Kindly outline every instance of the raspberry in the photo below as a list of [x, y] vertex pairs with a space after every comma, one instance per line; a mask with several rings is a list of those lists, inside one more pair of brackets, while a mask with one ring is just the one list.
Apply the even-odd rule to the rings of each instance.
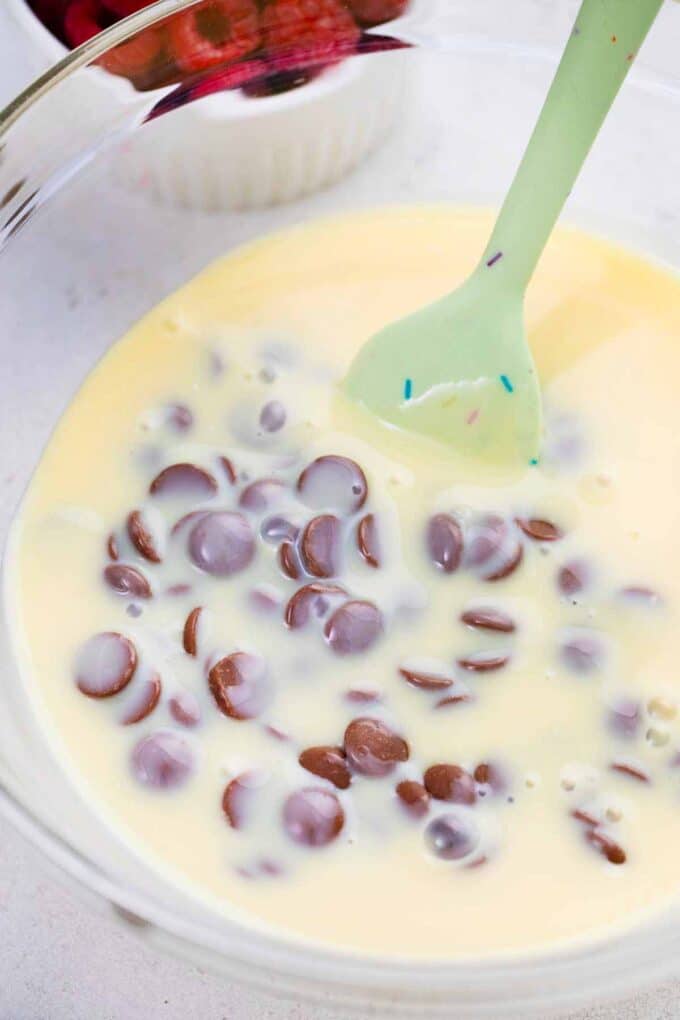
[[357, 21], [364, 27], [371, 27], [388, 22], [402, 15], [409, 5], [409, 0], [348, 0], [349, 5]]
[[217, 65], [240, 59], [258, 48], [260, 41], [258, 10], [254, 0], [211, 0], [197, 9], [174, 17], [168, 24], [170, 46], [174, 57], [181, 70], [186, 73], [196, 73]]
[[163, 50], [164, 38], [162, 30], [155, 28], [148, 28], [126, 43], [121, 44], [101, 58], [99, 64], [111, 73], [135, 81], [149, 77], [158, 63]]
[[66, 10], [64, 18], [64, 30], [68, 43], [75, 48], [97, 35], [105, 26], [98, 0], [72, 0]]
[[281, 57], [303, 53], [325, 61], [339, 58], [354, 50], [360, 35], [360, 31], [345, 3], [340, 0], [269, 0], [263, 11], [262, 22], [265, 47], [274, 60], [280, 62]]
[[[118, 46], [99, 60], [100, 65], [112, 73], [136, 81], [152, 72], [163, 52], [164, 37], [161, 29], [148, 29], [132, 40]], [[100, 0], [61, 0], [67, 4], [64, 16], [64, 32], [67, 42], [72, 46], [78, 46], [96, 35], [110, 24], [114, 6], [121, 12], [127, 6], [129, 14], [135, 4], [138, 10], [152, 0], [106, 0], [107, 8], [103, 8]]]

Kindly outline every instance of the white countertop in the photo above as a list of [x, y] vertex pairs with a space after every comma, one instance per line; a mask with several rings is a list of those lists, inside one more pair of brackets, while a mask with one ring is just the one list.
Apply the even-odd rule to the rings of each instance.
[[[188, 1017], [215, 1020], [346, 1020], [323, 1010], [284, 1004], [265, 1009], [250, 995], [175, 959], [161, 957], [147, 949], [133, 933], [122, 930], [118, 924], [96, 915], [49, 875], [37, 852], [22, 841], [9, 826], [0, 821], [0, 1020], [184, 1020]], [[653, 991], [625, 1005], [579, 1014], [579, 1020], [678, 1020], [680, 1016], [680, 985]], [[0, 1], [0, 106], [27, 82], [29, 73], [19, 47], [12, 45], [12, 36]], [[672, 40], [660, 32], [653, 40], [656, 64], [676, 66], [680, 39]], [[559, 18], [568, 16], [574, 0], [535, 0], [535, 18], [547, 23], [555, 19], [555, 5], [560, 8]], [[507, 0], [479, 0], [488, 17], [507, 15]]]

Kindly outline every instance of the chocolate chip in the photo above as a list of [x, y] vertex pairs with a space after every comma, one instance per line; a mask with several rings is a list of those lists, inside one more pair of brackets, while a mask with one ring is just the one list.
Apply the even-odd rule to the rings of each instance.
[[239, 501], [239, 505], [246, 510], [258, 513], [268, 510], [280, 503], [286, 487], [283, 481], [273, 478], [263, 478], [250, 483], [242, 492]]
[[166, 790], [180, 787], [188, 780], [195, 768], [195, 760], [191, 748], [185, 739], [178, 734], [167, 731], [158, 731], [141, 739], [132, 752], [132, 767], [135, 776], [143, 786]]
[[177, 535], [180, 531], [189, 525], [198, 523], [198, 521], [206, 517], [211, 512], [206, 510], [201, 510], [199, 511], [192, 511], [184, 515], [176, 521], [171, 530], [171, 535], [173, 536]]
[[518, 541], [508, 553], [505, 561], [490, 573], [486, 574], [483, 579], [489, 582], [495, 582], [503, 580], [512, 575], [522, 563], [524, 553], [523, 546]]
[[269, 703], [271, 692], [266, 661], [259, 656], [244, 652], [236, 652], [219, 660], [210, 670], [208, 680], [211, 692], [220, 711], [233, 719], [244, 720], [255, 718], [263, 712]]
[[555, 524], [547, 520], [536, 518], [517, 518], [516, 523], [523, 533], [533, 540], [543, 542], [552, 542], [560, 540], [564, 537], [564, 532]]
[[327, 455], [318, 458], [305, 468], [298, 479], [297, 488], [304, 503], [313, 509], [321, 509], [332, 508], [346, 514], [358, 511], [365, 503], [368, 492], [368, 484], [364, 472], [356, 462], [343, 456]]
[[283, 875], [285, 869], [278, 863], [267, 858], [263, 858], [256, 862], [256, 867], [260, 874], [272, 877], [277, 877]]
[[436, 799], [453, 803], [472, 805], [476, 802], [476, 788], [474, 779], [467, 771], [458, 765], [436, 764], [427, 769], [424, 776], [424, 785], [430, 795]]
[[410, 780], [406, 780], [399, 783], [396, 788], [396, 792], [401, 802], [412, 817], [421, 818], [427, 814], [429, 809], [430, 797], [424, 786], [419, 782]]
[[613, 865], [623, 865], [626, 861], [626, 855], [624, 850], [609, 836], [599, 829], [588, 829], [585, 834], [586, 841], [597, 850]]
[[589, 564], [583, 560], [573, 560], [561, 567], [558, 573], [557, 580], [557, 584], [561, 593], [567, 596], [572, 596], [580, 593], [586, 589], [589, 585], [591, 580], [591, 572]]
[[506, 794], [510, 785], [508, 774], [505, 768], [495, 762], [485, 762], [478, 764], [474, 771], [473, 776], [476, 783], [491, 790], [495, 794]]
[[242, 773], [230, 781], [225, 788], [222, 799], [222, 809], [231, 827], [238, 830], [246, 827], [251, 816], [253, 803], [258, 789], [261, 789], [268, 779], [267, 773], [259, 770], [253, 770]]
[[481, 763], [475, 769], [473, 775], [475, 781], [481, 784], [487, 784], [490, 776], [490, 766], [485, 763]]
[[283, 404], [277, 400], [273, 400], [266, 403], [262, 408], [259, 419], [260, 426], [268, 433], [274, 433], [280, 430], [285, 425], [287, 418], [286, 410]]
[[374, 718], [362, 717], [354, 720], [347, 727], [344, 737], [344, 747], [350, 765], [358, 772], [371, 777], [383, 777], [392, 772], [397, 763], [407, 761], [410, 753], [408, 744], [404, 739], [395, 733], [383, 722]]
[[639, 702], [629, 698], [621, 697], [608, 706], [606, 717], [608, 729], [616, 735], [630, 739], [634, 738], [638, 733], [641, 722], [641, 707]]
[[453, 573], [459, 568], [463, 551], [463, 536], [461, 526], [455, 518], [448, 514], [440, 513], [431, 518], [428, 524], [426, 538], [427, 550], [432, 561], [438, 568], [446, 573]]
[[516, 629], [516, 625], [513, 619], [506, 613], [501, 610], [489, 607], [470, 608], [462, 613], [460, 618], [463, 623], [471, 628], [504, 633], [513, 633]]
[[571, 812], [571, 817], [588, 828], [597, 828], [600, 824], [600, 819], [583, 809], [576, 809]]
[[611, 770], [628, 777], [634, 779], [639, 782], [646, 783], [650, 783], [650, 775], [645, 771], [643, 767], [637, 764], [625, 761], [618, 760], [611, 763], [610, 768]]
[[289, 735], [282, 730], [275, 726], [267, 723], [263, 728], [268, 735], [280, 742], [287, 742], [291, 739]]
[[425, 831], [425, 839], [428, 849], [436, 856], [445, 860], [460, 860], [473, 853], [479, 843], [479, 832], [474, 819], [461, 812], [449, 812], [432, 820], [428, 825]]
[[183, 630], [183, 646], [185, 651], [190, 655], [196, 657], [198, 648], [197, 641], [197, 634], [201, 615], [203, 611], [202, 607], [195, 607], [189, 614], [185, 622]]
[[201, 719], [201, 713], [199, 704], [197, 698], [191, 693], [187, 691], [182, 691], [173, 696], [169, 701], [168, 705], [170, 713], [173, 719], [179, 724], [190, 728], [198, 725]]
[[328, 598], [324, 596], [321, 596], [313, 603], [312, 608], [317, 618], [322, 619], [326, 618], [331, 610], [331, 604]]
[[340, 789], [347, 789], [351, 782], [351, 774], [348, 766], [344, 749], [340, 747], [324, 746], [319, 746], [305, 749], [299, 756], [299, 762], [301, 766], [311, 773], [327, 780]]
[[161, 471], [152, 482], [149, 490], [152, 496], [180, 498], [204, 499], [214, 495], [218, 490], [218, 485], [214, 476], [204, 469], [190, 463], [179, 463], [170, 466]]
[[249, 566], [255, 556], [255, 538], [250, 524], [242, 514], [235, 512], [220, 511], [207, 514], [193, 527], [188, 540], [188, 549], [191, 560], [200, 569], [214, 576], [222, 577], [229, 576], [242, 571]]
[[372, 690], [350, 689], [344, 695], [346, 701], [350, 703], [361, 704], [368, 704], [380, 702], [383, 698], [379, 691]]
[[135, 510], [129, 514], [126, 525], [129, 538], [135, 548], [144, 558], [153, 563], [160, 563], [162, 558], [158, 548], [158, 544], [147, 521], [141, 511]]
[[470, 526], [465, 550], [464, 565], [475, 570], [484, 581], [499, 581], [511, 575], [521, 563], [523, 556], [523, 547], [504, 519], [496, 515], [487, 515], [477, 520]]
[[355, 600], [347, 602], [334, 612], [326, 624], [324, 632], [328, 645], [337, 655], [347, 655], [363, 653], [371, 648], [381, 635], [383, 628], [383, 619], [380, 611], [372, 602]]
[[277, 592], [264, 586], [260, 586], [251, 590], [248, 594], [249, 606], [256, 611], [262, 613], [272, 614], [280, 609], [281, 604], [281, 600]]
[[119, 558], [119, 547], [117, 538], [114, 532], [107, 537], [107, 554], [112, 561], [117, 561]]
[[319, 599], [329, 599], [334, 600], [340, 597], [346, 597], [347, 593], [341, 586], [316, 582], [302, 587], [293, 595], [287, 604], [284, 615], [286, 625], [292, 629], [300, 629], [308, 623], [312, 610]]
[[278, 559], [279, 565], [283, 573], [289, 578], [293, 580], [298, 580], [301, 576], [303, 572], [297, 550], [293, 543], [286, 541], [281, 544], [278, 553]]
[[485, 855], [478, 855], [463, 866], [468, 870], [477, 869], [484, 866], [489, 863], [489, 858]]
[[103, 571], [104, 579], [108, 586], [119, 595], [140, 599], [148, 599], [152, 597], [152, 591], [149, 582], [143, 573], [138, 569], [129, 565], [119, 564], [110, 564]]
[[419, 689], [430, 691], [440, 691], [450, 687], [455, 683], [453, 679], [430, 672], [410, 669], [400, 666], [399, 671], [400, 675], [412, 686]]
[[574, 628], [563, 638], [560, 648], [560, 656], [564, 664], [574, 672], [584, 674], [595, 672], [602, 666], [605, 652], [602, 640], [598, 634], [583, 628]]
[[233, 486], [237, 481], [237, 472], [231, 459], [225, 456], [220, 456], [218, 460], [223, 472], [226, 477], [229, 484]]
[[281, 541], [295, 542], [299, 534], [299, 528], [286, 518], [281, 516], [273, 516], [265, 519], [260, 528], [260, 536], [267, 542], [277, 546]]
[[641, 607], [656, 608], [662, 604], [662, 599], [660, 595], [652, 589], [642, 586], [635, 585], [626, 587], [620, 590], [619, 595], [623, 600]]
[[300, 542], [300, 554], [306, 571], [313, 576], [320, 578], [329, 578], [338, 574], [341, 533], [340, 522], [338, 518], [333, 515], [322, 515], [312, 519], [304, 529]]
[[464, 565], [473, 568], [486, 566], [493, 559], [498, 556], [499, 551], [507, 541], [509, 534], [507, 522], [502, 518], [496, 515], [487, 515], [478, 519], [470, 526], [465, 550]]
[[357, 526], [357, 545], [361, 556], [368, 565], [376, 569], [380, 567], [381, 563], [381, 551], [376, 519], [374, 514], [366, 514], [359, 522]]
[[190, 430], [194, 423], [194, 416], [189, 407], [181, 403], [167, 404], [165, 416], [167, 424], [179, 432], [186, 432]]
[[77, 686], [82, 693], [93, 698], [106, 698], [117, 694], [127, 686], [136, 670], [138, 659], [134, 644], [127, 638], [117, 632], [102, 632], [90, 638], [81, 648], [76, 659], [75, 668], [75, 677]]
[[468, 672], [481, 673], [496, 671], [505, 667], [510, 662], [510, 657], [505, 654], [499, 654], [495, 652], [483, 651], [468, 655], [457, 660], [458, 666]]
[[159, 702], [162, 690], [161, 679], [157, 673], [153, 673], [139, 685], [126, 707], [121, 719], [122, 725], [133, 725], [147, 718], [154, 710]]
[[343, 829], [345, 818], [344, 812], [336, 795], [328, 790], [313, 787], [300, 790], [288, 796], [283, 809], [283, 822], [286, 832], [293, 841], [301, 845], [313, 847], [320, 847], [331, 843]]
[[177, 583], [169, 586], [165, 589], [165, 594], [171, 597], [182, 597], [191, 593], [192, 589], [192, 585], [185, 583]]
[[472, 696], [469, 692], [465, 692], [445, 697], [440, 700], [436, 703], [436, 709], [452, 707], [471, 702], [473, 700]]

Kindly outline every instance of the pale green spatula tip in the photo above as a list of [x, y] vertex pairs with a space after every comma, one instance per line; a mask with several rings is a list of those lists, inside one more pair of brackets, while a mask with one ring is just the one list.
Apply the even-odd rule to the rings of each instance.
[[347, 395], [389, 425], [431, 437], [461, 453], [489, 461], [537, 465], [542, 433], [541, 393], [523, 322], [523, 296], [537, 263], [587, 155], [639, 49], [662, 4], [660, 0], [585, 0], [533, 135], [479, 267], [458, 290], [430, 306], [384, 329], [365, 344], [352, 365], [344, 384]]

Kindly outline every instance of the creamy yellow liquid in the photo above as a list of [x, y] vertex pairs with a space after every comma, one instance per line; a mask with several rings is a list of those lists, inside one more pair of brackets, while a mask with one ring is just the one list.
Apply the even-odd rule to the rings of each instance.
[[[135, 326], [93, 372], [58, 426], [27, 494], [10, 551], [13, 622], [26, 681], [37, 693], [46, 723], [88, 794], [130, 843], [213, 906], [327, 944], [369, 952], [438, 958], [542, 948], [561, 940], [605, 933], [674, 898], [680, 881], [680, 770], [670, 767], [680, 737], [677, 624], [680, 578], [676, 560], [680, 465], [680, 285], [669, 273], [605, 242], [568, 230], [556, 232], [529, 291], [527, 322], [551, 420], [573, 420], [584, 437], [584, 452], [570, 465], [549, 454], [517, 479], [472, 472], [442, 451], [371, 428], [335, 405], [332, 386], [363, 341], [381, 326], [440, 296], [465, 278], [490, 231], [490, 216], [443, 207], [384, 211], [317, 225], [262, 241], [213, 265]], [[224, 583], [197, 577], [191, 596], [150, 600], [137, 620], [101, 582], [107, 534], [147, 500], [149, 448], [159, 448], [160, 465], [185, 460], [207, 465], [218, 449], [254, 479], [273, 458], [302, 457], [289, 478], [320, 453], [346, 454], [362, 464], [370, 484], [369, 508], [383, 521], [384, 567], [378, 572], [348, 557], [352, 593], [384, 605], [388, 621], [384, 640], [363, 657], [339, 660], [329, 653], [318, 630], [296, 634], [248, 610], [244, 592], [256, 582], [270, 584], [286, 599], [300, 586], [280, 575], [273, 548], [263, 551], [251, 571]], [[131, 749], [144, 733], [173, 725], [163, 702], [146, 721], [125, 728], [117, 722], [127, 692], [103, 702], [85, 698], [73, 683], [73, 655], [84, 640], [103, 629], [129, 634], [160, 673], [167, 694], [182, 686], [200, 697], [204, 723], [187, 735], [201, 760], [195, 776], [178, 792], [146, 791], [127, 766]], [[289, 733], [297, 750], [313, 744], [337, 744], [352, 717], [374, 713], [409, 740], [411, 759], [385, 780], [356, 779], [341, 800], [347, 820], [339, 839], [319, 850], [291, 846], [280, 828], [279, 794], [318, 783], [296, 764], [296, 753], [263, 730], [265, 721]], [[468, 767], [491, 759], [509, 763], [513, 800], [487, 798], [474, 808], [489, 849], [487, 864], [466, 869], [426, 854], [422, 822], [407, 820], [393, 796], [396, 779], [417, 778], [435, 761]], [[438, 575], [423, 553], [423, 531], [431, 513], [460, 508], [555, 519], [567, 537], [542, 549], [527, 540], [523, 567], [498, 584], [485, 584], [466, 572]], [[242, 724], [217, 713], [202, 671], [205, 656], [238, 648], [259, 650], [278, 666], [276, 699], [264, 720]], [[473, 650], [511, 646], [512, 660], [502, 672], [464, 677], [477, 701], [460, 708], [435, 711], [432, 695], [408, 687], [396, 670], [409, 656], [423, 655], [449, 663]], [[219, 805], [226, 781], [247, 768], [265, 764], [276, 774], [275, 786], [251, 831], [235, 832], [226, 822]], [[593, 678], [571, 674], [557, 657], [557, 633], [570, 626], [601, 629], [611, 646], [606, 664]], [[288, 407], [289, 423], [268, 445], [254, 448], [239, 437], [240, 424], [274, 396]], [[515, 616], [519, 631], [509, 639], [472, 633], [457, 620], [461, 610], [478, 601], [504, 608]], [[585, 805], [598, 811], [628, 856], [618, 868], [589, 846], [571, 810]], [[631, 743], [612, 738], [603, 723], [608, 700], [625, 693], [643, 704], [639, 735]], [[575, 555], [593, 561], [593, 588], [574, 605], [556, 592], [556, 570]], [[197, 661], [182, 652], [181, 631], [187, 612], [196, 604], [209, 604], [213, 620]], [[173, 399], [189, 404], [197, 418], [186, 437], [172, 436], [153, 412]], [[260, 378], [263, 355], [276, 341], [296, 349], [302, 368], [282, 368], [273, 383]], [[248, 882], [237, 871], [264, 847], [284, 868], [283, 876]], [[642, 584], [662, 593], [663, 604], [650, 609], [616, 598], [617, 589]], [[613, 758], [635, 758], [652, 776], [645, 784], [609, 769]], [[350, 687], [378, 689], [385, 699], [380, 707], [347, 704], [342, 695]], [[174, 561], [147, 570], [157, 587], [179, 579]], [[402, 597], [427, 610], [399, 617]], [[664, 698], [662, 717], [643, 708], [654, 698]], [[217, 350], [227, 366], [221, 375], [210, 370]]]

